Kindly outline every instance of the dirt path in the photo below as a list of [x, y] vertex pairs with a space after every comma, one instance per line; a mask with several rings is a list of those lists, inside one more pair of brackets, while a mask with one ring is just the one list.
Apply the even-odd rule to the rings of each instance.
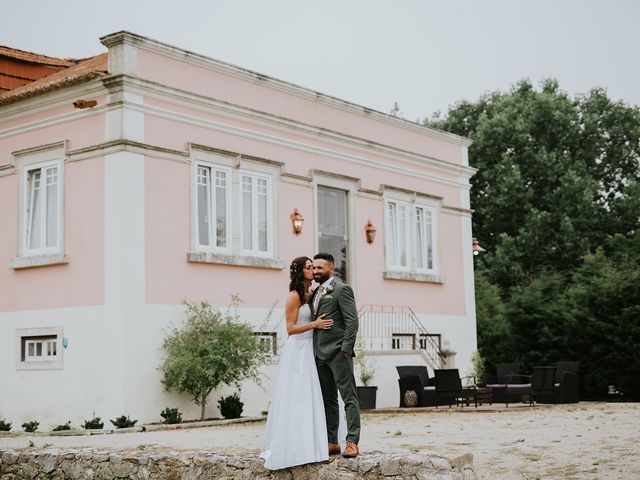
[[[414, 413], [363, 414], [363, 434], [360, 446], [363, 451], [399, 451], [433, 453], [450, 457], [469, 452], [473, 454], [478, 475], [482, 480], [545, 479], [611, 479], [640, 480], [640, 404], [608, 403], [584, 403], [579, 404], [537, 407], [519, 407], [496, 411], [477, 411], [473, 408], [428, 410]], [[200, 449], [242, 452], [248, 450], [256, 451], [260, 448], [264, 426], [264, 422], [171, 431], [69, 437], [0, 437], [0, 447], [25, 448], [31, 440], [37, 448], [49, 444], [58, 447], [132, 448], [141, 450], [184, 449]]]

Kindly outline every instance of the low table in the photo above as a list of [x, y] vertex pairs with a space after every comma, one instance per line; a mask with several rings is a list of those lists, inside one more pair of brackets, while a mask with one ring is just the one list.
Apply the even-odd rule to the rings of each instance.
[[492, 404], [493, 398], [493, 390], [490, 388], [480, 387], [475, 388], [475, 399], [478, 404], [489, 403], [487, 404]]

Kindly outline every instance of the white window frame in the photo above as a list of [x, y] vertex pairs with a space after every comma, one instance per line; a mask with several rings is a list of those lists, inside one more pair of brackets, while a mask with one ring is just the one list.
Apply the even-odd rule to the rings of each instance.
[[[63, 327], [39, 327], [37, 328], [25, 328], [16, 330], [16, 370], [42, 370], [63, 369]], [[42, 350], [40, 355], [29, 355], [29, 346], [34, 344], [34, 351], [37, 344], [42, 344]], [[55, 355], [48, 355], [49, 343], [53, 343], [55, 350]]]
[[267, 247], [266, 251], [257, 250], [258, 241], [257, 214], [252, 225], [252, 248], [247, 250], [244, 246], [244, 225], [243, 221], [239, 221], [239, 236], [240, 248], [243, 255], [248, 255], [258, 257], [273, 257], [273, 180], [270, 175], [249, 170], [244, 169], [239, 171], [239, 178], [237, 195], [240, 214], [241, 219], [244, 214], [243, 176], [252, 178], [252, 212], [257, 212], [257, 198], [258, 194], [257, 187], [257, 180], [262, 179], [266, 181], [266, 186], [267, 190], [266, 197], [266, 216], [267, 228], [266, 235]]
[[[277, 190], [281, 166], [278, 162], [219, 151], [210, 147], [191, 145], [191, 250], [187, 254], [187, 262], [232, 265], [280, 270], [286, 266], [276, 257], [278, 245], [278, 218], [276, 218]], [[221, 247], [200, 245], [198, 214], [198, 169], [202, 165], [217, 171], [226, 171], [228, 180], [226, 194], [227, 210], [227, 247]], [[267, 251], [259, 251], [257, 238], [253, 240], [251, 249], [245, 249], [243, 244], [242, 185], [243, 175], [265, 179], [267, 191], [266, 205]], [[256, 237], [260, 236], [256, 230]]]
[[[233, 212], [232, 206], [233, 190], [234, 185], [231, 169], [212, 162], [202, 161], [198, 160], [193, 162], [194, 167], [193, 176], [193, 208], [192, 208], [194, 231], [194, 245], [196, 250], [203, 251], [207, 251], [231, 254], [232, 250]], [[200, 237], [198, 211], [199, 207], [198, 198], [198, 169], [201, 167], [208, 168], [210, 173], [208, 199], [209, 219], [210, 217], [209, 227], [210, 245], [203, 245], [199, 243]], [[226, 246], [222, 247], [217, 245], [216, 224], [217, 219], [213, 212], [216, 212], [215, 195], [215, 174], [217, 171], [226, 173], [226, 188], [225, 197], [226, 203], [225, 208], [226, 222], [226, 236], [225, 240]]]
[[[61, 253], [62, 249], [62, 204], [63, 194], [62, 172], [63, 162], [60, 160], [54, 160], [26, 165], [22, 167], [22, 184], [23, 198], [21, 212], [22, 222], [22, 229], [21, 233], [22, 241], [22, 256], [47, 255], [45, 254]], [[31, 202], [31, 197], [32, 189], [29, 184], [29, 177], [31, 171], [41, 170], [40, 183], [44, 188], [41, 193], [42, 203], [42, 234], [45, 239], [44, 246], [36, 248], [30, 248], [30, 208], [33, 209]], [[53, 167], [57, 168], [57, 190], [56, 194], [57, 208], [56, 230], [57, 232], [55, 245], [50, 247], [46, 247], [47, 215], [47, 197], [46, 193], [47, 179], [45, 174], [46, 170]]]
[[[432, 246], [432, 266], [430, 269], [427, 265], [428, 258], [425, 249], [423, 258], [425, 267], [421, 268], [418, 267], [418, 249], [416, 244], [415, 249], [415, 269], [417, 273], [432, 274], [437, 273], [438, 269], [438, 235], [437, 210], [435, 206], [422, 203], [416, 203], [412, 206], [412, 210], [414, 217], [412, 221], [412, 229], [414, 241], [417, 242], [417, 230], [418, 226], [416, 209], [420, 209], [424, 212], [431, 212]], [[426, 236], [426, 223], [423, 227], [423, 231]]]
[[[425, 202], [421, 199], [402, 199], [394, 197], [384, 198], [385, 252], [385, 261], [387, 272], [400, 272], [414, 274], [437, 275], [439, 269], [438, 230], [438, 219], [439, 209], [437, 205]], [[394, 263], [395, 259], [391, 258], [391, 246], [394, 241], [397, 255], [398, 238], [392, 239], [393, 231], [389, 211], [389, 204], [401, 205], [405, 208], [406, 214], [405, 237], [405, 247], [407, 251], [407, 265], [401, 265]], [[417, 209], [430, 212], [431, 216], [433, 260], [432, 268], [427, 267], [426, 244], [425, 242], [424, 259], [424, 267], [418, 268], [418, 261], [417, 234], [418, 222]], [[399, 218], [396, 214], [396, 233], [399, 225]], [[426, 224], [423, 224], [423, 233], [426, 234]]]
[[[387, 199], [384, 204], [385, 210], [385, 236], [387, 265], [387, 269], [395, 271], [411, 271], [411, 209], [410, 203], [400, 201], [393, 199]], [[390, 252], [392, 243], [394, 245], [396, 256], [400, 258], [399, 252], [400, 242], [399, 238], [400, 228], [400, 223], [398, 213], [398, 205], [405, 209], [405, 243], [404, 247], [406, 252], [406, 266], [399, 263], [395, 263]], [[395, 230], [392, 228], [389, 210], [390, 203], [396, 205]], [[397, 238], [392, 238], [395, 231]]]

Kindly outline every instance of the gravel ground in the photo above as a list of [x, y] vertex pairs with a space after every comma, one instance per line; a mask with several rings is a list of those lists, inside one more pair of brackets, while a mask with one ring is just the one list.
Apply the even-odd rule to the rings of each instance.
[[[487, 409], [426, 409], [422, 411], [363, 414], [361, 451], [408, 452], [432, 453], [446, 457], [472, 453], [479, 478], [488, 480], [537, 479], [611, 479], [640, 480], [640, 404], [583, 402], [571, 405], [499, 408], [495, 406]], [[57, 437], [43, 436], [0, 437], [0, 448], [26, 448], [32, 441], [35, 448], [51, 445], [57, 447], [85, 447], [151, 450], [201, 449], [232, 452], [259, 451], [265, 422], [259, 422], [192, 429], [90, 436]]]

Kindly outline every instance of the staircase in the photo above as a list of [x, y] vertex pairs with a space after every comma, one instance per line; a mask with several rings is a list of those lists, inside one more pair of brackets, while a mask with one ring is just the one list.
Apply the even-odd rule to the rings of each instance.
[[365, 351], [411, 351], [419, 354], [431, 369], [439, 369], [444, 367], [444, 357], [441, 350], [440, 335], [430, 334], [424, 327], [411, 308], [406, 306], [374, 305], [364, 305], [358, 310], [359, 320], [358, 346]]

